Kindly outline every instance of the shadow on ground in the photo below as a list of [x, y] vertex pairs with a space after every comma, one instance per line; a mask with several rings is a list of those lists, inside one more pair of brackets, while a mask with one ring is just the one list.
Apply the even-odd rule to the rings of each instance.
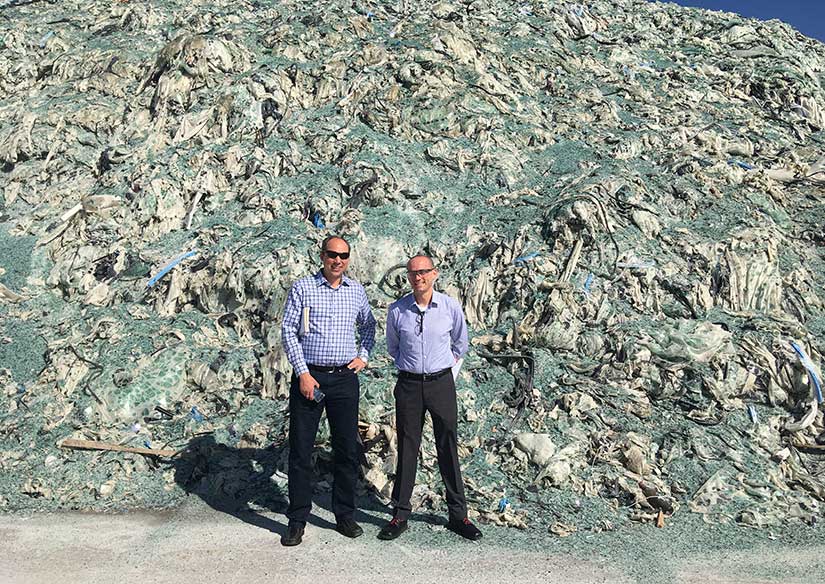
[[[280, 535], [286, 532], [287, 488], [286, 478], [287, 448], [285, 442], [265, 448], [237, 448], [218, 443], [211, 434], [195, 437], [171, 462], [176, 482], [187, 494], [197, 496], [214, 509], [232, 516], [244, 522]], [[357, 500], [356, 522], [382, 527], [391, 516], [391, 510], [362, 482], [357, 492], [363, 493]], [[326, 516], [331, 516], [331, 496], [328, 483], [316, 483], [313, 504], [329, 512]], [[331, 453], [316, 449], [314, 457], [317, 478], [330, 475], [332, 470]], [[321, 528], [335, 529], [334, 523], [319, 516], [314, 509], [308, 523]], [[445, 523], [440, 517], [430, 514], [414, 514], [413, 519], [432, 524]], [[270, 517], [274, 512], [278, 519]]]

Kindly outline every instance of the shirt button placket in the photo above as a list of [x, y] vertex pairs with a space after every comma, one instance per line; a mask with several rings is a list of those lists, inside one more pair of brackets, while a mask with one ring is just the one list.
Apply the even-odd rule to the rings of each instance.
[[426, 373], [426, 365], [425, 361], [426, 357], [426, 352], [425, 350], [426, 346], [424, 328], [423, 324], [423, 320], [425, 317], [427, 311], [425, 310], [422, 316], [421, 339], [421, 372], [422, 374]]

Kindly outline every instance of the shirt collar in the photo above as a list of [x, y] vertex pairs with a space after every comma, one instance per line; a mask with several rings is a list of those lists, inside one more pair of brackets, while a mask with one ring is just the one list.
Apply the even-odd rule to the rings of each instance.
[[[321, 268], [315, 275], [315, 282], [317, 286], [325, 285], [332, 288], [328, 281], [326, 279], [323, 274], [323, 270]], [[349, 286], [351, 285], [352, 281], [345, 273], [342, 277], [342, 285]]]
[[[432, 298], [430, 302], [430, 306], [434, 307], [438, 307], [440, 299], [444, 295], [436, 290], [433, 290], [433, 294]], [[406, 308], [411, 309], [416, 306], [417, 309], [417, 305], [414, 294], [411, 293], [407, 296], [408, 300]]]

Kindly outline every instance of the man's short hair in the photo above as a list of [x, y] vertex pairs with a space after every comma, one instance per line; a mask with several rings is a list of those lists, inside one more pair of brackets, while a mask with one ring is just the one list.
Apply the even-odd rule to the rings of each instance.
[[351, 251], [349, 242], [343, 237], [339, 235], [332, 235], [325, 237], [321, 244], [321, 252], [326, 251], [326, 247], [329, 241], [336, 239], [343, 241], [347, 246], [347, 251], [349, 252]]
[[435, 264], [431, 256], [428, 255], [423, 253], [419, 253], [415, 255], [411, 257], [410, 257], [405, 266], [409, 269], [410, 264], [414, 259], [419, 258], [426, 258], [429, 262], [432, 267], [435, 267]]

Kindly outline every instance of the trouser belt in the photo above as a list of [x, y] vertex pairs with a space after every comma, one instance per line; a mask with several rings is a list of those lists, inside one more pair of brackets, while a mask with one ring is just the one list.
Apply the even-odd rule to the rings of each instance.
[[399, 372], [399, 377], [403, 379], [407, 379], [426, 382], [438, 379], [451, 372], [451, 368], [447, 368], [434, 373], [427, 373], [423, 374], [419, 373], [414, 373], [401, 370]]
[[336, 373], [344, 372], [349, 370], [347, 364], [341, 365], [333, 365], [329, 366], [325, 365], [321, 365], [307, 364], [308, 369], [312, 371], [331, 374]]

